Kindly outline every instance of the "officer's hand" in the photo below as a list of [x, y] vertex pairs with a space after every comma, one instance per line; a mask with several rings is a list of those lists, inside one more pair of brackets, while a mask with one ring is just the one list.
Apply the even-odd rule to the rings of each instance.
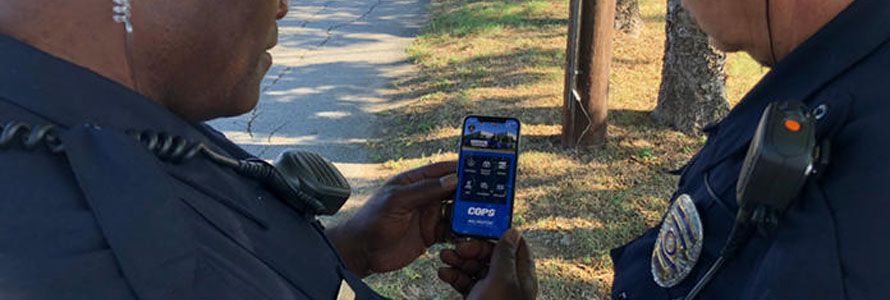
[[442, 217], [442, 203], [453, 196], [457, 185], [456, 170], [457, 165], [454, 161], [429, 165], [400, 174], [389, 181], [346, 223], [326, 232], [353, 273], [362, 276], [372, 273], [393, 271], [408, 265], [435, 243], [443, 240], [448, 228]]
[[[528, 246], [525, 241], [515, 229], [509, 229], [500, 239], [496, 245], [483, 241], [475, 240], [458, 243], [454, 249], [446, 249], [441, 252], [440, 257], [449, 267], [439, 268], [438, 277], [448, 283], [468, 299], [536, 299], [538, 289], [533, 258]], [[490, 262], [490, 267], [485, 266]]]

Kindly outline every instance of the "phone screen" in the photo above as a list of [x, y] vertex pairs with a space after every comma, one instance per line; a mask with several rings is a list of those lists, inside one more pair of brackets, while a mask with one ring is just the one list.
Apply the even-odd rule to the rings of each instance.
[[471, 116], [464, 120], [459, 153], [458, 184], [452, 217], [451, 227], [455, 234], [497, 239], [511, 226], [515, 178], [520, 128], [519, 120], [511, 118]]

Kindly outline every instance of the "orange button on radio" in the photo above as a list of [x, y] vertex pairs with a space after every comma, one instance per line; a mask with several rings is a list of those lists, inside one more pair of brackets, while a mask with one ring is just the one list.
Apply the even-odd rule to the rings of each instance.
[[784, 127], [789, 130], [793, 132], [797, 132], [801, 130], [801, 125], [798, 121], [790, 119], [786, 119], [784, 122]]

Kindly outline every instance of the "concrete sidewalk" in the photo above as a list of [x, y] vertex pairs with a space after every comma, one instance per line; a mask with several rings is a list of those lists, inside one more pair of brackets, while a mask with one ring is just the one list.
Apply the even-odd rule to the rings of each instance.
[[291, 2], [289, 15], [279, 22], [280, 37], [278, 46], [271, 51], [274, 63], [262, 84], [262, 94], [257, 107], [249, 113], [238, 117], [210, 121], [212, 125], [248, 151], [264, 159], [273, 159], [285, 149], [294, 148], [318, 152], [337, 164], [359, 193], [346, 206], [356, 206], [367, 198], [367, 190], [375, 186], [381, 176], [380, 166], [369, 161], [364, 147], [373, 132], [374, 111], [387, 104], [388, 100], [384, 97], [392, 81], [408, 76], [413, 70], [406, 58], [405, 49], [412, 41], [417, 31], [425, 21], [427, 13], [425, 0], [362, 0], [346, 1], [303, 0]]

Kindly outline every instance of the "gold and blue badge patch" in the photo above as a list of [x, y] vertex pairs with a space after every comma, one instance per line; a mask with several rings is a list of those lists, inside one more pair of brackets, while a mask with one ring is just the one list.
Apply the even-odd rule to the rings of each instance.
[[703, 230], [700, 217], [690, 195], [684, 194], [676, 199], [670, 207], [662, 223], [652, 255], [651, 264], [651, 269], [655, 282], [660, 286], [666, 288], [673, 287], [682, 281], [693, 269], [701, 253], [703, 238]]

